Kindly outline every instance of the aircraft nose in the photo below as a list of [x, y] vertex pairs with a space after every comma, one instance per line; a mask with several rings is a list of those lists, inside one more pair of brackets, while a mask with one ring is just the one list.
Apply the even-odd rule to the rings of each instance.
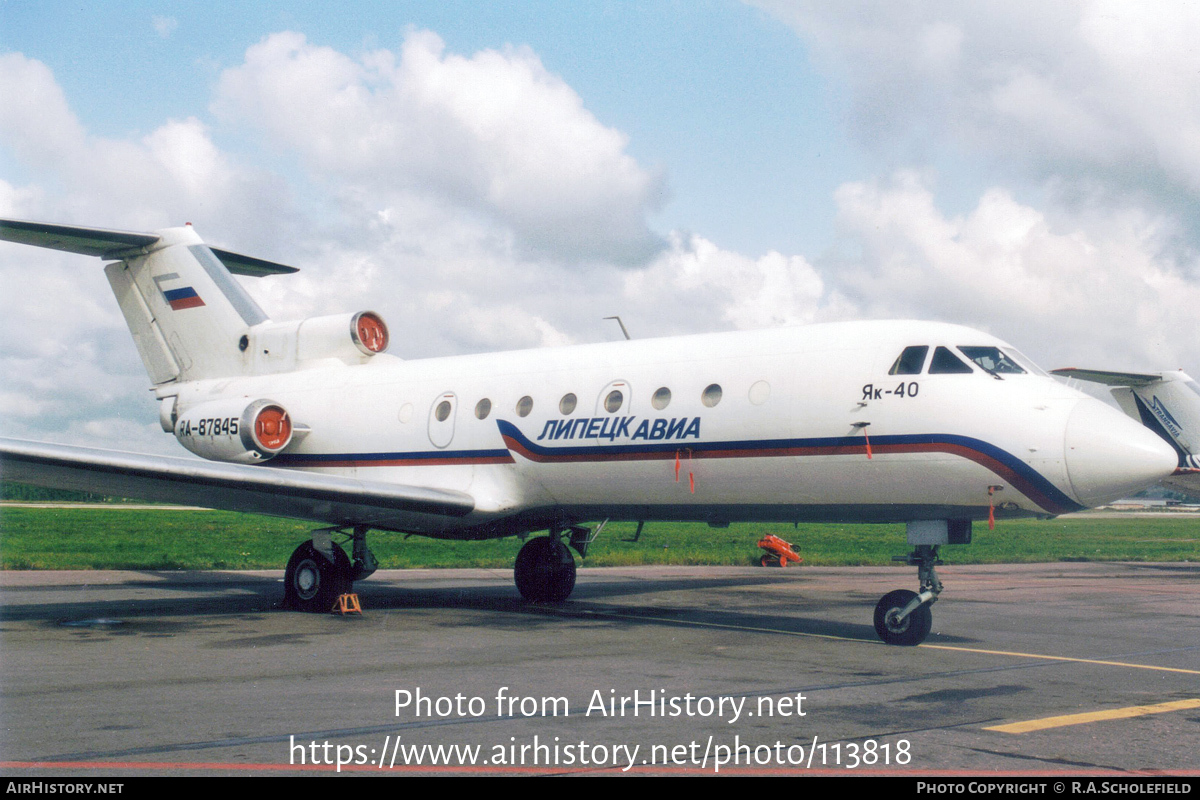
[[1095, 399], [1082, 399], [1071, 412], [1067, 423], [1065, 437], [1065, 459], [1069, 478], [1077, 500], [1086, 507], [1093, 507], [1114, 501], [1152, 485], [1171, 474], [1179, 464], [1175, 450], [1160, 437], [1133, 419]]

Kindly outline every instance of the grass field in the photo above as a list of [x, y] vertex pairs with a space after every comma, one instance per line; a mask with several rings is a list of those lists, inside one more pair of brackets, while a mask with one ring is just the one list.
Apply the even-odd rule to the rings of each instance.
[[[0, 569], [283, 569], [292, 550], [310, 535], [311, 523], [227, 512], [162, 509], [142, 510], [111, 507], [102, 509], [3, 507], [0, 511]], [[804, 524], [800, 526], [745, 524], [718, 530], [701, 524], [647, 523], [639, 541], [630, 543], [636, 525], [615, 523], [607, 526], [588, 552], [587, 566], [654, 564], [757, 565], [757, 539], [769, 532], [791, 542], [809, 565], [882, 565], [907, 552], [903, 525]], [[1102, 518], [1002, 521], [990, 532], [984, 523], [975, 523], [973, 544], [943, 547], [942, 556], [949, 563], [1039, 562], [1073, 560], [1200, 561], [1200, 519], [1112, 515]], [[483, 542], [448, 542], [373, 531], [368, 541], [383, 568], [446, 567], [511, 567], [521, 542], [514, 538]]]

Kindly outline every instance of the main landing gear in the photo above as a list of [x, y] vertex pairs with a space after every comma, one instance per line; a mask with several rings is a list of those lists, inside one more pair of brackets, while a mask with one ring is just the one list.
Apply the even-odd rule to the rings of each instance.
[[[329, 613], [340, 595], [351, 592], [353, 581], [367, 577], [377, 569], [377, 562], [366, 544], [367, 526], [356, 526], [351, 533], [337, 527], [313, 531], [312, 540], [302, 544], [293, 552], [285, 571], [285, 606], [304, 612]], [[352, 542], [353, 562], [341, 546], [331, 541], [334, 533], [349, 536]]]
[[935, 566], [944, 563], [938, 558], [938, 545], [917, 545], [914, 551], [907, 556], [896, 558], [918, 567], [920, 593], [904, 590], [898, 590], [887, 593], [877, 604], [874, 614], [874, 627], [880, 638], [889, 645], [914, 646], [923, 642], [931, 630], [932, 618], [930, 607], [937, 599], [943, 587], [937, 575]]
[[[516, 586], [524, 599], [536, 602], [560, 602], [566, 600], [572, 592], [576, 582], [576, 564], [569, 548], [560, 540], [564, 530], [551, 528], [550, 535], [531, 539], [522, 546], [516, 559], [514, 574]], [[582, 557], [586, 555], [587, 546], [596, 537], [606, 524], [606, 520], [593, 531], [582, 527], [569, 528], [570, 544]]]

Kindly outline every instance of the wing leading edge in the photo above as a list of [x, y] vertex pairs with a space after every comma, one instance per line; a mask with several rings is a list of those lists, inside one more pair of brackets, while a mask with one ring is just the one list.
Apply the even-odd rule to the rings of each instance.
[[463, 492], [363, 481], [337, 476], [286, 469], [199, 461], [0, 438], [0, 473], [7, 481], [218, 509], [306, 519], [339, 526], [366, 525], [377, 528], [436, 535], [451, 518], [463, 517], [475, 510], [474, 498]]

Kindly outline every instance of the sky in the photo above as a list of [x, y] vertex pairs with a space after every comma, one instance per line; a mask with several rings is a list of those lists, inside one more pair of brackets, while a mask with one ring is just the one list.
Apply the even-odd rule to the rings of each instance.
[[[1006, 339], [1043, 366], [1200, 373], [1200, 49], [1200, 4], [1188, 2], [803, 2], [799, 0], [614, 2], [65, 3], [0, 1], [0, 217], [149, 231], [189, 223], [215, 246], [298, 266], [300, 274], [243, 281], [276, 321], [373, 308], [388, 321], [395, 356], [413, 358], [614, 340], [618, 314], [635, 338], [857, 319], [914, 318], [964, 323]], [[177, 454], [174, 441], [160, 431], [149, 384], [97, 259], [0, 243], [0, 436]]]

